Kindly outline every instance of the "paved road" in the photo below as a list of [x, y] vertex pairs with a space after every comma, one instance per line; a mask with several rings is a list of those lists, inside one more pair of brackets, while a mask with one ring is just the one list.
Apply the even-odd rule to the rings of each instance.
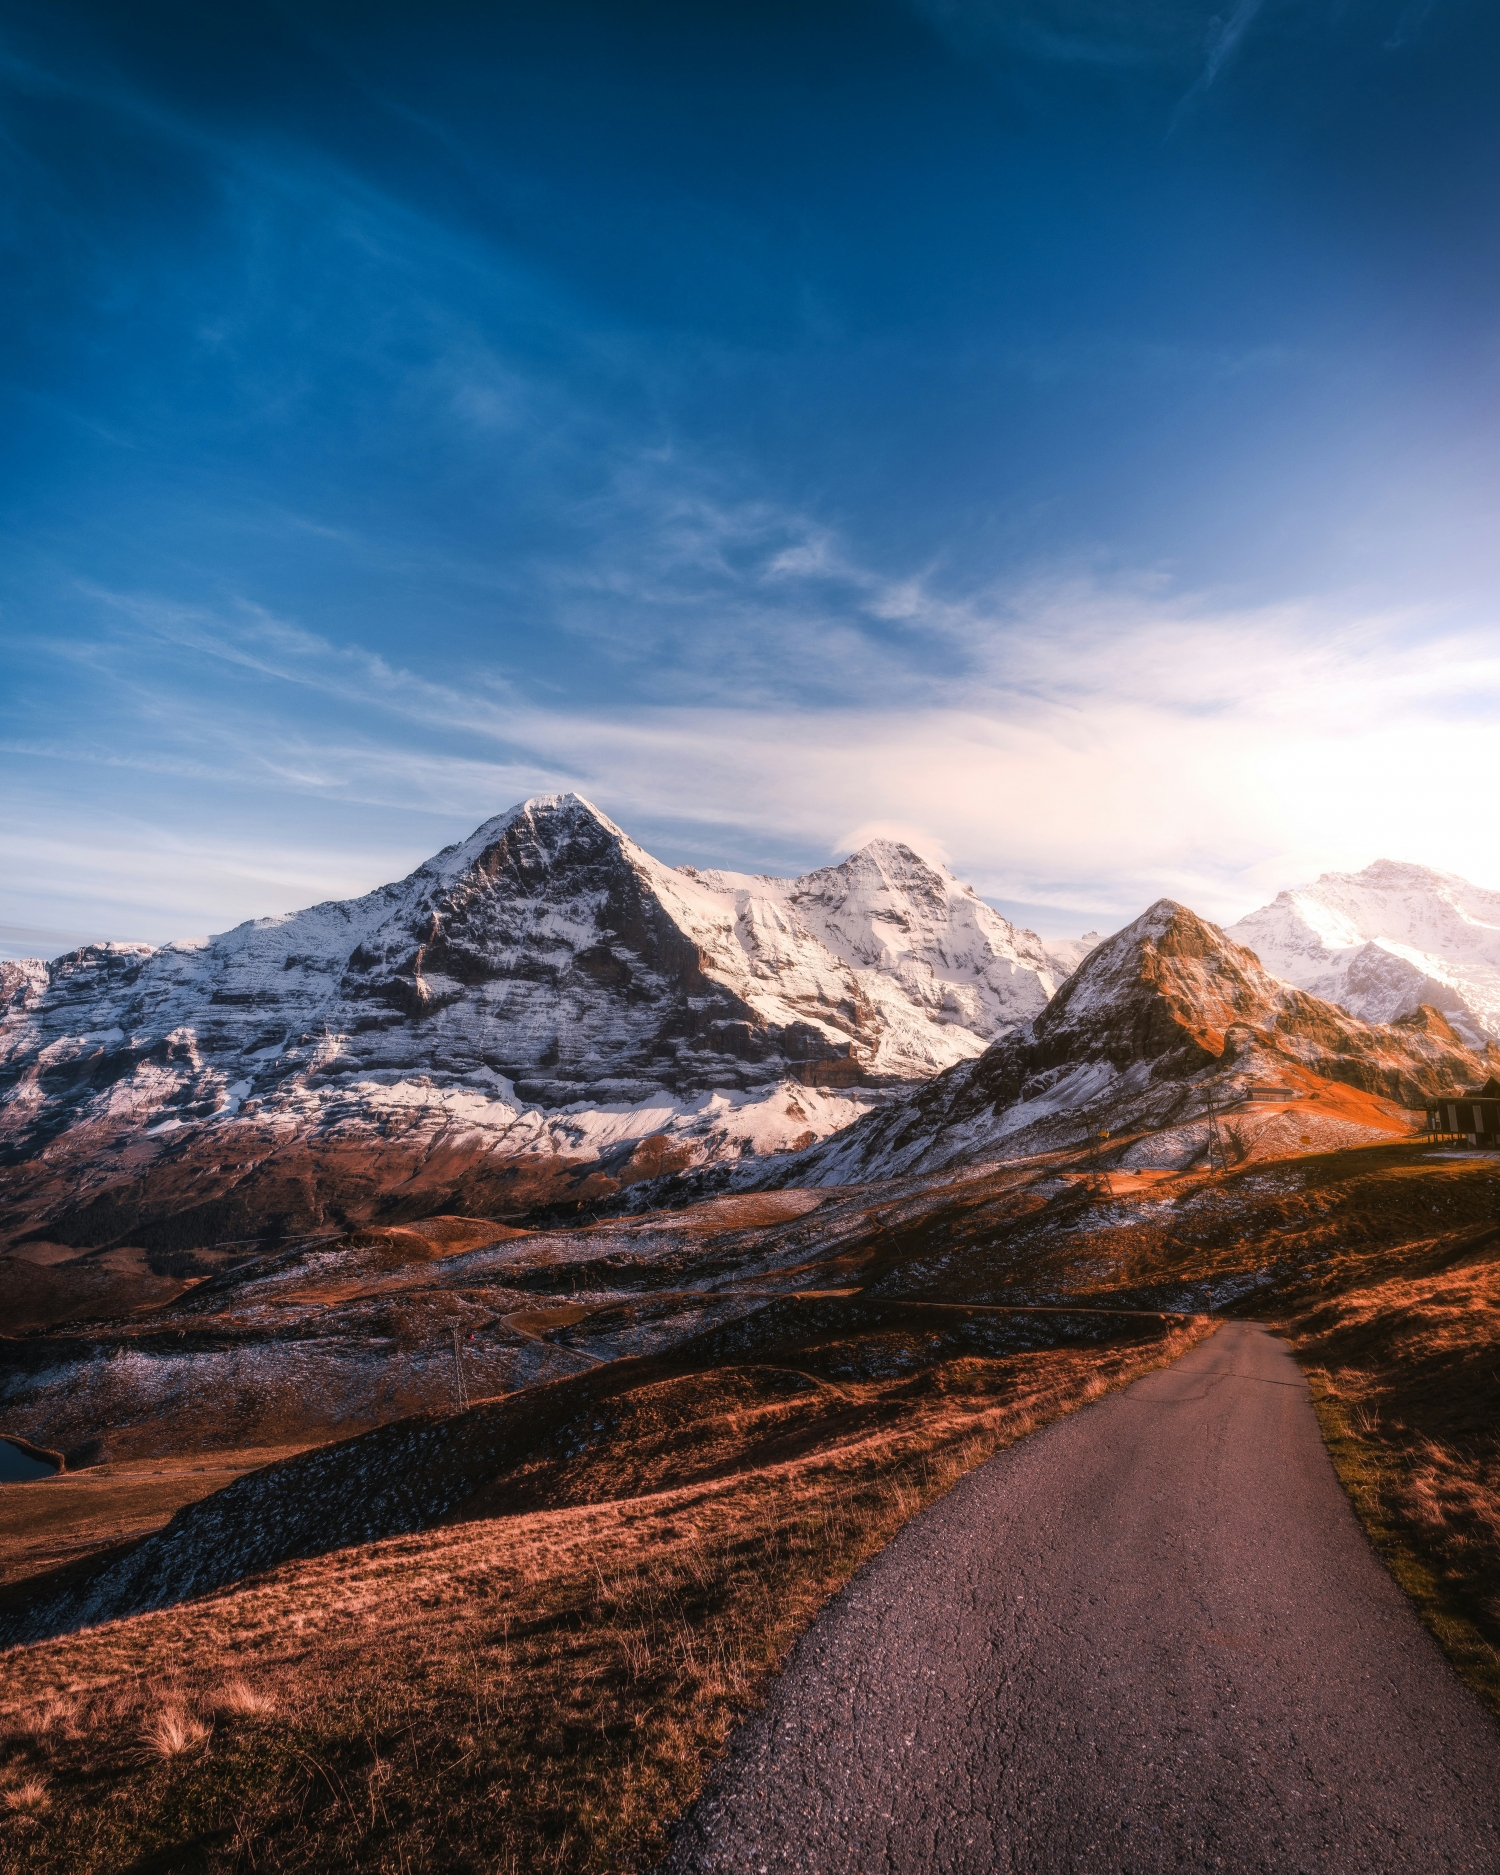
[[1214, 1870], [1345, 1875], [1345, 1871], [1500, 1872], [1500, 1732], [1452, 1672], [1363, 1538], [1323, 1449], [1305, 1384], [1283, 1345], [1259, 1327], [1234, 1323], [1174, 1364], [996, 1456], [912, 1525], [835, 1601], [801, 1643], [763, 1714], [742, 1729], [716, 1782], [680, 1827], [666, 1869], [876, 1875], [1079, 1875]]

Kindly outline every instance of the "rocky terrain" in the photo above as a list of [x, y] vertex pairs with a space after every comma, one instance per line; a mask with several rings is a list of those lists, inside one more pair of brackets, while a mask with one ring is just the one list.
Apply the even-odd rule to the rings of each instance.
[[951, 1069], [793, 1161], [788, 1181], [813, 1185], [910, 1174], [1094, 1142], [1090, 1148], [1102, 1169], [1181, 1168], [1215, 1158], [1226, 1164], [1408, 1135], [1421, 1118], [1414, 1111], [1429, 1095], [1480, 1085], [1500, 1067], [1500, 1048], [1469, 1044], [1438, 1011], [1424, 1004], [1388, 1025], [1365, 1022], [1274, 977], [1253, 954], [1179, 904], [1164, 900], [1091, 952], [1038, 1018], [1005, 1034], [976, 1060]]
[[1328, 873], [1310, 885], [1282, 891], [1273, 902], [1229, 927], [1227, 935], [1253, 951], [1270, 972], [1373, 1023], [1389, 1023], [1425, 1003], [1440, 1010], [1471, 1045], [1500, 1036], [1500, 893], [1473, 886], [1461, 878], [1411, 864], [1381, 860], [1354, 874]]
[[900, 1088], [977, 1054], [1002, 1031], [1038, 1013], [1081, 951], [1055, 955], [903, 844], [876, 840], [844, 862], [792, 881], [671, 868], [657, 862], [580, 796], [539, 796], [492, 820], [403, 879], [360, 898], [250, 922], [211, 940], [163, 947], [109, 944], [2, 969], [6, 1012], [0, 1031], [0, 1150], [7, 1168], [0, 1241], [29, 1240], [32, 1264], [55, 1268], [65, 1253], [134, 1249], [162, 1260], [375, 1216], [420, 1216], [437, 1209], [520, 1215], [550, 1201], [584, 1205], [633, 1181], [712, 1159], [807, 1146]]

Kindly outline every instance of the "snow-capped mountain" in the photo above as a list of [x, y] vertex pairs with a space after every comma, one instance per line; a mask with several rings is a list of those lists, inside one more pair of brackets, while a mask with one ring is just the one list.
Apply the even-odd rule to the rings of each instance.
[[734, 911], [736, 940], [760, 969], [791, 983], [811, 941], [851, 972], [875, 1013], [881, 1036], [875, 1062], [902, 1079], [921, 1078], [977, 1051], [969, 1038], [989, 1039], [1037, 1012], [1075, 965], [1063, 957], [1064, 946], [1046, 947], [1034, 933], [1013, 926], [946, 870], [897, 842], [876, 839], [843, 862], [791, 880], [685, 867], [680, 871]]
[[1458, 1031], [1473, 1041], [1500, 1036], [1500, 893], [1479, 888], [1458, 877], [1412, 864], [1381, 860], [1354, 874], [1326, 873], [1313, 884], [1282, 891], [1273, 902], [1226, 928], [1230, 938], [1254, 951], [1269, 971], [1372, 1022], [1388, 1022], [1424, 1003], [1442, 1009]]
[[651, 857], [589, 803], [573, 794], [537, 797], [488, 822], [401, 881], [360, 897], [248, 923], [197, 944], [90, 946], [51, 962], [0, 966], [7, 1011], [0, 1032], [0, 1142], [26, 1194], [5, 1221], [11, 1231], [103, 1203], [89, 1230], [138, 1228], [125, 1192], [170, 1163], [191, 1179], [195, 1208], [237, 1191], [235, 1217], [250, 1204], [247, 1181], [290, 1180], [292, 1147], [362, 1166], [361, 1180], [384, 1188], [438, 1157], [505, 1172], [530, 1199], [591, 1165], [605, 1181], [720, 1155], [801, 1146], [846, 1124], [887, 1092], [978, 1055], [995, 1036], [1041, 1011], [1067, 967], [942, 869], [897, 842], [875, 841], [844, 862], [793, 881], [670, 868]]
[[1294, 1125], [1281, 1126], [1273, 1144], [1282, 1152], [1309, 1138], [1324, 1146], [1408, 1133], [1410, 1107], [1427, 1097], [1481, 1084], [1500, 1067], [1500, 1049], [1471, 1049], [1438, 1012], [1423, 1007], [1388, 1025], [1369, 1024], [1272, 976], [1251, 952], [1180, 905], [1164, 899], [1089, 954], [1036, 1020], [1006, 1032], [974, 1062], [960, 1064], [798, 1157], [793, 1184], [836, 1184], [930, 1172], [977, 1160], [1080, 1146], [1089, 1127], [1107, 1132], [1115, 1164], [1125, 1167], [1189, 1164], [1206, 1149], [1210, 1095], [1230, 1128], [1245, 1128], [1237, 1110], [1259, 1087], [1276, 1089], [1273, 1118], [1290, 1103], [1300, 1108]]

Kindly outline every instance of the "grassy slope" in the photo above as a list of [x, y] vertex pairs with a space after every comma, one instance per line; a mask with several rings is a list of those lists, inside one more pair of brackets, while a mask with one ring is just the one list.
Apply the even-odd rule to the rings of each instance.
[[1472, 1687], [1500, 1718], [1500, 1244], [1483, 1228], [1409, 1258], [1409, 1267], [1369, 1280], [1308, 1310], [1287, 1324], [1310, 1380], [1329, 1452], [1366, 1529], [1421, 1615]]
[[[5, 1869], [619, 1869], [651, 1865], [666, 1822], [694, 1793], [712, 1757], [821, 1604], [921, 1506], [997, 1447], [1181, 1351], [1205, 1329], [1140, 1323], [1112, 1344], [982, 1356], [923, 1324], [853, 1338], [819, 1331], [758, 1350], [766, 1365], [643, 1377], [613, 1401], [619, 1436], [562, 1459], [551, 1446], [516, 1467], [507, 1499], [536, 1506], [504, 1516], [492, 1492], [479, 1492], [440, 1529], [285, 1564], [240, 1589], [11, 1654], [0, 1708], [9, 1822], [0, 1861]], [[902, 1378], [848, 1379], [849, 1365], [909, 1369]]]
[[206, 1462], [199, 1458], [173, 1458], [104, 1465], [50, 1478], [40, 1490], [21, 1484], [0, 1485], [0, 1624], [9, 1606], [35, 1593], [37, 1578], [57, 1578], [63, 1570], [76, 1570], [115, 1546], [132, 1544], [152, 1532], [183, 1507], [225, 1487], [230, 1481], [283, 1455], [273, 1450], [258, 1448], [250, 1451], [216, 1453]]

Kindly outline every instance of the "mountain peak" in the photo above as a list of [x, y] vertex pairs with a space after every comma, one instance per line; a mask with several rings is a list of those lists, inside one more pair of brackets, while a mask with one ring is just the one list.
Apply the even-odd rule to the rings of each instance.
[[1121, 1065], [1156, 1059], [1201, 1065], [1222, 1053], [1226, 1031], [1237, 1022], [1259, 1023], [1275, 990], [1253, 956], [1228, 940], [1221, 931], [1178, 902], [1164, 898], [1087, 955], [1035, 1023], [1036, 1040], [1045, 1057], [1073, 1058], [1083, 1046], [1094, 1056]]
[[1500, 893], [1475, 886], [1461, 877], [1407, 861], [1379, 859], [1356, 873], [1327, 872], [1310, 884], [1289, 889], [1230, 928], [1229, 935], [1249, 946], [1275, 975], [1370, 1021], [1387, 1023], [1425, 1003], [1441, 1008], [1472, 1045], [1487, 1036], [1500, 1036]]
[[628, 837], [596, 806], [575, 791], [533, 795], [481, 823], [468, 837], [443, 849], [415, 873], [431, 871], [450, 879], [472, 867], [483, 854], [517, 829], [526, 828], [540, 851], [555, 851], [560, 839], [590, 826], [616, 842], [628, 842]]
[[948, 880], [954, 880], [955, 876], [945, 863], [903, 840], [878, 835], [848, 855], [845, 865], [862, 860], [900, 873], [918, 871]]

